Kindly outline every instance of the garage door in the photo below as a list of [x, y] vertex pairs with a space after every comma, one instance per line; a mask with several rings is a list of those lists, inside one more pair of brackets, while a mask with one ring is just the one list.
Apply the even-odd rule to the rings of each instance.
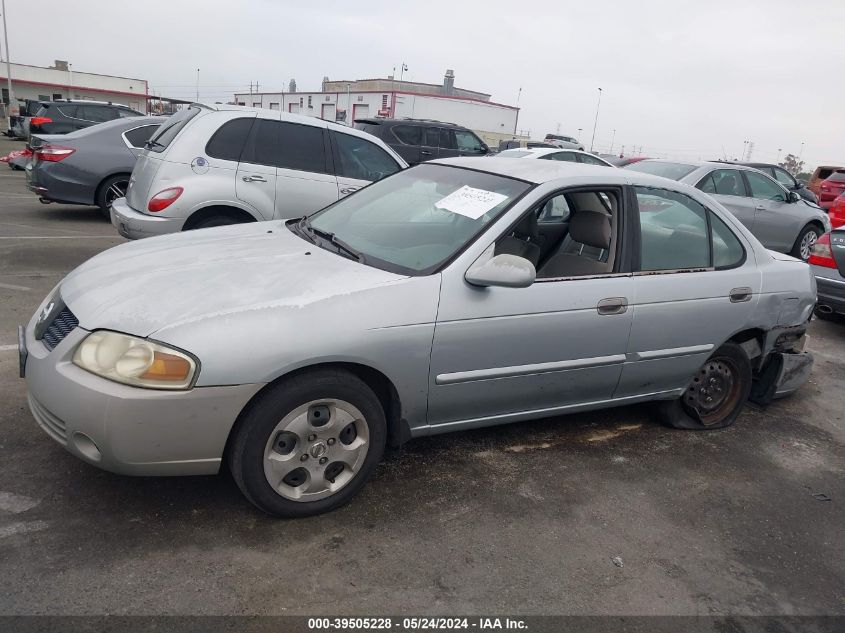
[[353, 104], [353, 122], [358, 119], [367, 118], [369, 115], [369, 104]]
[[297, 103], [292, 103], [290, 104], [289, 105], [289, 112], [298, 114], [300, 111], [300, 105]]
[[334, 122], [336, 117], [336, 104], [331, 104], [323, 103], [322, 106], [321, 117], [322, 119]]

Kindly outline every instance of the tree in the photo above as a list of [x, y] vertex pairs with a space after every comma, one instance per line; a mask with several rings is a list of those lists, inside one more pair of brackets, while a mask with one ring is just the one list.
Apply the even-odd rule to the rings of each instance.
[[799, 160], [794, 154], [787, 154], [782, 162], [778, 165], [794, 176], [802, 172], [804, 167], [804, 161]]

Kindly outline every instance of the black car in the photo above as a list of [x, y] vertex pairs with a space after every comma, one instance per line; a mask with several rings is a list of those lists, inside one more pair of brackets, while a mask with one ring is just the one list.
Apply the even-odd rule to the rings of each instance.
[[473, 132], [459, 125], [431, 120], [409, 119], [368, 118], [354, 120], [355, 128], [369, 133], [381, 139], [411, 165], [439, 158], [463, 156], [482, 156], [490, 153], [488, 146]]
[[117, 119], [144, 116], [143, 114], [123, 105], [101, 102], [64, 100], [60, 101], [41, 102], [41, 106], [29, 121], [29, 136], [36, 134], [65, 134], [100, 123]]
[[813, 203], [818, 204], [818, 199], [815, 194], [806, 187], [805, 184], [799, 181], [783, 168], [777, 165], [768, 163], [720, 161], [721, 162], [731, 162], [734, 164], [746, 166], [755, 168], [774, 178], [781, 184], [789, 190], [797, 192], [801, 197]]

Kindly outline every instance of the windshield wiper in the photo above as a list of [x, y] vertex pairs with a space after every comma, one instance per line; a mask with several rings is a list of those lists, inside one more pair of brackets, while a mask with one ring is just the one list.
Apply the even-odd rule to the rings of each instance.
[[153, 140], [149, 140], [144, 144], [144, 148], [149, 149], [155, 146], [156, 146], [164, 148], [166, 146], [161, 143], [157, 141]]
[[313, 236], [315, 235], [329, 242], [337, 248], [338, 252], [342, 251], [357, 261], [364, 262], [364, 255], [359, 251], [355, 249], [339, 238], [333, 233], [313, 226], [307, 217], [303, 217], [299, 223], [299, 228]]

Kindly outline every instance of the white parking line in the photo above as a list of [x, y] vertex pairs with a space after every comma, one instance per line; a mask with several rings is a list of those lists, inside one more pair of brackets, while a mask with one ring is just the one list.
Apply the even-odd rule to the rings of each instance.
[[28, 291], [32, 288], [17, 285], [0, 283], [0, 288], [5, 289], [13, 290]]

